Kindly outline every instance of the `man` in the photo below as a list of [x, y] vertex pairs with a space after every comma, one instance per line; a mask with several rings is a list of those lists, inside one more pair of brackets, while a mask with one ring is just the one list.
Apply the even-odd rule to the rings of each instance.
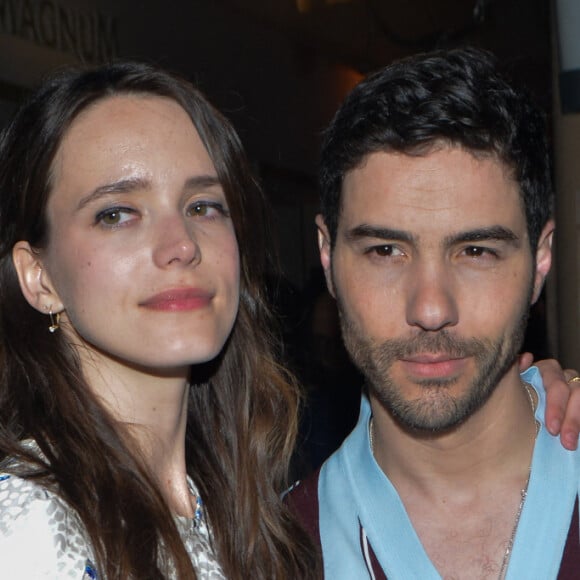
[[537, 300], [550, 267], [554, 223], [551, 217], [553, 197], [543, 117], [526, 98], [500, 79], [490, 56], [472, 48], [419, 56], [394, 64], [362, 82], [346, 99], [326, 133], [321, 162], [322, 215], [317, 218], [321, 259], [330, 291], [337, 300], [345, 343], [350, 355], [367, 379], [368, 397], [363, 397], [359, 422], [346, 441], [313, 478], [294, 489], [289, 502], [322, 546], [326, 579], [536, 578], [544, 580], [575, 570], [570, 577], [578, 577], [580, 566], [577, 506], [580, 454], [563, 449], [543, 425], [545, 398], [536, 369], [520, 377], [517, 361], [530, 305]]

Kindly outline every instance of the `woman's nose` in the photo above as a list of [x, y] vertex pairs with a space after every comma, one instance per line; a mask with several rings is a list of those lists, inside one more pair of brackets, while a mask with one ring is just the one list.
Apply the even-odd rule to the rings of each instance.
[[158, 226], [159, 230], [153, 254], [156, 265], [162, 268], [181, 265], [188, 266], [199, 262], [201, 258], [201, 251], [196, 239], [193, 228], [186, 223], [186, 219], [182, 217], [163, 220]]

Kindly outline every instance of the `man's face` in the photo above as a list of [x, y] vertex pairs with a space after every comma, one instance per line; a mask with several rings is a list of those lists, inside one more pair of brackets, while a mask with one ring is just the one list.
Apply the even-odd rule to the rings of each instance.
[[480, 407], [514, 364], [515, 356], [520, 349], [530, 302], [536, 301], [550, 266], [552, 222], [543, 230], [536, 255], [530, 251], [526, 222], [519, 191], [504, 165], [494, 157], [477, 157], [458, 147], [441, 147], [419, 157], [383, 151], [371, 154], [345, 177], [336, 241], [332, 250], [324, 222], [318, 217], [321, 258], [331, 292], [337, 299], [345, 343], [355, 363], [366, 374], [373, 395], [407, 428], [440, 432], [458, 424]]

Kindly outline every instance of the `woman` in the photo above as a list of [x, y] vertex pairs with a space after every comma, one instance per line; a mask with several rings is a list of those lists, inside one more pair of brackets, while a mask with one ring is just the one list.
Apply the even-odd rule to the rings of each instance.
[[0, 459], [0, 566], [13, 578], [308, 578], [316, 576], [316, 559], [304, 532], [291, 520], [279, 499], [296, 431], [297, 394], [295, 385], [276, 363], [274, 341], [266, 330], [269, 316], [260, 284], [268, 262], [264, 251], [262, 195], [249, 174], [237, 135], [221, 115], [189, 84], [144, 64], [122, 63], [87, 71], [69, 71], [49, 80], [23, 107], [3, 135], [0, 147]]

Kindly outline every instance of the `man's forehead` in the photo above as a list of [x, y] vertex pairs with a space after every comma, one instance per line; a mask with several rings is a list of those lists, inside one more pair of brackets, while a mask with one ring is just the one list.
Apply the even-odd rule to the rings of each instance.
[[514, 179], [514, 174], [512, 166], [505, 161], [495, 150], [488, 150], [468, 148], [462, 144], [443, 139], [438, 139], [422, 143], [400, 150], [387, 147], [370, 151], [363, 156], [353, 167], [346, 171], [343, 177], [343, 182], [355, 171], [364, 169], [370, 159], [377, 154], [385, 154], [394, 158], [403, 159], [411, 159], [432, 157], [439, 152], [446, 151], [450, 152], [454, 151], [464, 153], [469, 156], [478, 161], [487, 160], [497, 163], [498, 167], [502, 168], [507, 178]]
[[[389, 181], [402, 176], [407, 182], [418, 178], [427, 182], [436, 182], [436, 178], [444, 171], [448, 179], [453, 178], [455, 182], [473, 173], [482, 173], [485, 169], [492, 170], [496, 177], [501, 177], [507, 186], [519, 188], [512, 167], [506, 163], [494, 152], [470, 150], [461, 146], [438, 142], [427, 147], [416, 148], [409, 151], [383, 150], [373, 151], [365, 155], [358, 164], [345, 173], [342, 184], [342, 194], [348, 191], [348, 187], [359, 177], [371, 172], [374, 178], [383, 177]], [[457, 171], [449, 171], [449, 164], [455, 167]]]
[[347, 174], [343, 183], [339, 221], [366, 216], [365, 221], [375, 213], [395, 216], [401, 212], [407, 216], [410, 209], [420, 215], [431, 212], [434, 220], [446, 212], [454, 212], [457, 217], [467, 216], [472, 212], [482, 211], [491, 214], [498, 211], [518, 212], [524, 217], [524, 208], [518, 185], [510, 168], [494, 154], [478, 154], [461, 147], [447, 145], [412, 154], [392, 151], [378, 151], [367, 155], [361, 163]]

